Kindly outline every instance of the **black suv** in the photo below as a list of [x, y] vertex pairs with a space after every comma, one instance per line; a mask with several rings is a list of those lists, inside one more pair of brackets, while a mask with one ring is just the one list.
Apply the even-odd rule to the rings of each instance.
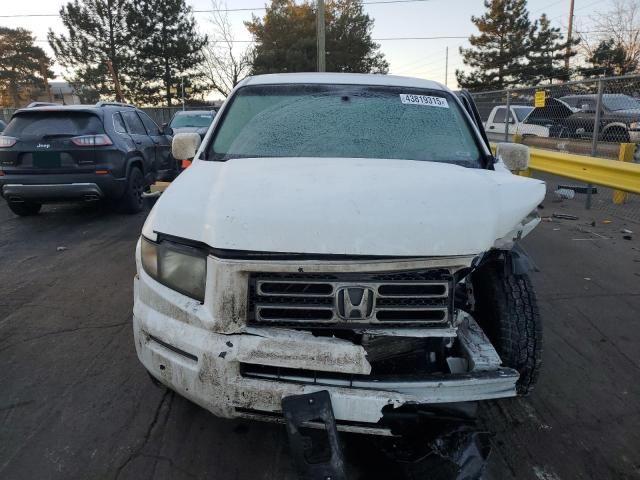
[[6, 199], [11, 210], [18, 215], [36, 215], [42, 204], [63, 201], [93, 201], [107, 199], [119, 199], [127, 212], [134, 213], [140, 211], [143, 205], [142, 193], [149, 185], [162, 178], [168, 179], [175, 175], [177, 165], [170, 152], [171, 128], [161, 129], [147, 114], [128, 104], [100, 102], [94, 105], [54, 106], [26, 107], [15, 112], [0, 138], [0, 195]]

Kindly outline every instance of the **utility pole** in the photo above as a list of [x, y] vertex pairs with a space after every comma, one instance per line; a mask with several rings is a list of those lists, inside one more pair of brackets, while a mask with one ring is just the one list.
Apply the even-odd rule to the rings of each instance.
[[318, 72], [326, 72], [326, 62], [325, 39], [325, 9], [324, 0], [317, 0], [317, 16], [316, 20], [317, 32], [317, 68]]
[[184, 92], [185, 94], [184, 85], [184, 74], [181, 78], [182, 102], [182, 109], [184, 112], [185, 108], [185, 101]]
[[570, 6], [568, 26], [567, 39], [567, 46], [565, 60], [565, 71], [569, 72], [571, 52], [572, 43], [571, 45], [573, 28], [574, 12], [574, 0], [570, 0]]
[[445, 86], [448, 86], [448, 46], [446, 46], [445, 57]]

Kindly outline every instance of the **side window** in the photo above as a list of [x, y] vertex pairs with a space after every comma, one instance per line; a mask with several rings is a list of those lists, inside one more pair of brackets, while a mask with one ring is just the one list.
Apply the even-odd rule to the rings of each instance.
[[126, 133], [126, 129], [124, 121], [120, 113], [115, 113], [113, 116], [114, 128], [117, 133]]
[[137, 112], [144, 125], [149, 135], [159, 135], [161, 134], [160, 130], [158, 126], [146, 113], [142, 112]]
[[144, 135], [148, 135], [142, 122], [135, 111], [128, 111], [126, 112], [122, 112], [122, 115], [126, 124], [128, 130], [130, 134]]
[[505, 119], [506, 109], [507, 108], [501, 107], [496, 110], [493, 121], [493, 123], [505, 123]]

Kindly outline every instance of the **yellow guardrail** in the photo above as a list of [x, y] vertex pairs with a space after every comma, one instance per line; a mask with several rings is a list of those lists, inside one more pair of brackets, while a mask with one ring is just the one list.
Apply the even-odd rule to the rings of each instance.
[[[530, 147], [530, 169], [582, 181], [586, 183], [608, 187], [615, 189], [613, 199], [615, 203], [623, 203], [625, 199], [625, 192], [640, 194], [640, 164], [631, 164], [636, 146], [630, 143], [620, 145], [618, 160], [604, 159]], [[528, 175], [527, 171], [520, 174]], [[494, 144], [491, 148], [495, 151]]]

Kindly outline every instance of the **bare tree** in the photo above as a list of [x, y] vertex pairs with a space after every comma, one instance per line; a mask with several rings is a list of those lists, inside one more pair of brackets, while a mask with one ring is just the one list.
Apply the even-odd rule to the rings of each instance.
[[213, 32], [209, 35], [210, 41], [204, 49], [205, 59], [202, 66], [202, 72], [212, 89], [226, 97], [238, 82], [248, 75], [251, 65], [251, 50], [248, 46], [241, 49], [237, 47], [232, 29], [226, 10], [226, 4], [218, 0], [211, 0], [212, 14], [209, 19]]
[[640, 63], [640, 0], [613, 0], [611, 9], [605, 12], [598, 12], [590, 17], [590, 25], [579, 33], [581, 41], [580, 45], [583, 55], [587, 58], [592, 57], [601, 41], [613, 40], [615, 45], [621, 47], [625, 53], [625, 61], [631, 65]]

